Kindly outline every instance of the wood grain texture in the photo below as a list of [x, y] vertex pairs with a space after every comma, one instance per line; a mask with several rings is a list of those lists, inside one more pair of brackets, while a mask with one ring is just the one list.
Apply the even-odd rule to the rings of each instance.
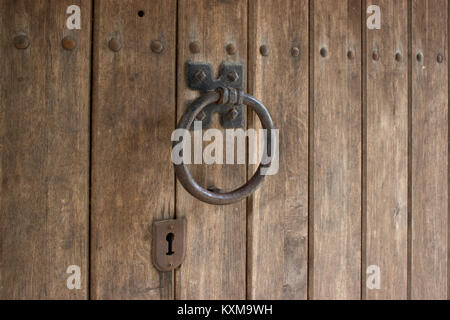
[[[447, 31], [448, 21], [448, 2], [444, 0], [413, 0], [412, 5], [412, 116], [412, 161], [411, 193], [412, 197], [411, 220], [411, 299], [447, 299], [448, 290], [448, 195], [448, 35]], [[439, 53], [445, 57], [443, 63], [437, 63], [437, 57]], [[421, 62], [417, 61], [416, 56], [420, 52], [424, 55]]]
[[[214, 206], [203, 203], [188, 194], [181, 185], [177, 183], [176, 211], [178, 217], [187, 217], [187, 245], [186, 258], [179, 271], [176, 272], [176, 298], [183, 299], [243, 299], [246, 295], [246, 201], [226, 206]], [[198, 96], [198, 92], [191, 91], [186, 86], [185, 63], [189, 61], [208, 62], [212, 65], [216, 74], [222, 61], [247, 63], [247, 1], [235, 0], [184, 0], [178, 2], [178, 86], [177, 117], [180, 118], [189, 102]], [[246, 169], [244, 165], [192, 165], [190, 169], [197, 182], [206, 187], [214, 186], [223, 189], [231, 190], [246, 182]], [[200, 45], [200, 52], [196, 54], [190, 53], [189, 44], [196, 40]], [[237, 52], [233, 55], [227, 55], [226, 46], [231, 43], [235, 45]], [[215, 120], [216, 128], [221, 128]]]
[[[407, 255], [408, 175], [408, 20], [408, 8], [406, 0], [397, 1], [383, 0], [381, 1], [368, 1], [367, 6], [374, 4], [380, 6], [382, 14], [382, 23], [380, 31], [365, 29], [367, 40], [366, 63], [366, 101], [365, 168], [365, 200], [364, 209], [366, 220], [366, 228], [365, 233], [366, 243], [363, 272], [364, 278], [369, 277], [366, 273], [367, 267], [374, 265], [380, 268], [381, 283], [379, 289], [368, 289], [364, 282], [365, 299], [407, 299]], [[374, 52], [379, 53], [379, 61], [374, 60], [372, 56]]]
[[[89, 107], [91, 11], [90, 1], [0, 1], [0, 68], [1, 72], [0, 85], [0, 299], [86, 299], [88, 295], [88, 195], [89, 157]], [[66, 9], [71, 3], [81, 6], [82, 30], [66, 30], [65, 23], [67, 18]], [[81, 269], [81, 290], [69, 290], [65, 284], [69, 275], [65, 272], [70, 265], [78, 265]], [[26, 34], [30, 42], [29, 48], [18, 50], [13, 43], [13, 38], [18, 34]], [[69, 35], [76, 39], [77, 47], [72, 51], [65, 51], [61, 45], [62, 38]]]
[[[250, 198], [248, 210], [248, 289], [248, 299], [307, 299], [307, 279], [308, 243], [307, 239], [308, 225], [308, 56], [308, 1], [281, 1], [259, 0], [250, 2], [249, 71], [249, 85], [251, 94], [264, 103], [271, 113], [276, 128], [280, 130], [280, 161], [278, 174], [272, 176], [268, 176], [262, 188]], [[256, 115], [249, 116], [249, 127], [261, 128]], [[259, 51], [260, 45], [268, 45], [270, 55], [262, 56]], [[299, 56], [293, 56], [290, 51], [295, 47], [300, 50]], [[257, 167], [249, 171], [249, 179]]]
[[[309, 133], [313, 134], [312, 143], [310, 190], [311, 194], [310, 229], [310, 257], [311, 261], [309, 297], [313, 299], [360, 299], [361, 263], [361, 2], [357, 0], [340, 1], [338, 5], [332, 0], [318, 0], [313, 2], [313, 26], [314, 38], [311, 56], [314, 60], [312, 102], [312, 127]], [[353, 50], [356, 56], [352, 61], [347, 58], [347, 50]], [[320, 52], [322, 48], [326, 48], [328, 54], [323, 58]]]
[[[93, 299], [155, 299], [172, 297], [172, 272], [161, 273], [154, 268], [151, 258], [152, 223], [156, 220], [168, 219], [174, 216], [174, 177], [170, 154], [171, 146], [170, 138], [175, 122], [175, 94], [176, 4], [175, 0], [141, 1], [95, 1], [94, 66], [92, 138], [92, 194], [91, 217], [91, 293]], [[115, 53], [107, 46], [112, 37], [120, 38], [122, 49]], [[164, 46], [163, 52], [159, 54], [150, 51], [151, 40], [160, 40]], [[139, 9], [145, 12], [143, 17], [138, 16]]]

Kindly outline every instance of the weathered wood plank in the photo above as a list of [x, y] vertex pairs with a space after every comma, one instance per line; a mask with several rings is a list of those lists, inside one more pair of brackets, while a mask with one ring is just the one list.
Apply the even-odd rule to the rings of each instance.
[[[263, 187], [249, 199], [248, 227], [248, 290], [248, 299], [307, 299], [308, 225], [308, 63], [308, 49], [309, 45], [308, 30], [308, 1], [281, 1], [259, 0], [250, 2], [249, 71], [249, 80], [250, 92], [264, 103], [271, 113], [276, 128], [280, 130], [280, 153], [282, 154], [277, 175], [267, 177]], [[254, 113], [249, 120], [249, 127], [261, 127]], [[269, 56], [261, 56], [259, 49], [262, 44], [269, 48]], [[254, 169], [249, 171], [249, 178], [253, 173]]]
[[[412, 129], [412, 159], [411, 194], [412, 198], [411, 217], [411, 299], [446, 299], [448, 292], [448, 230], [449, 226], [448, 197], [448, 40], [448, 1], [442, 0], [413, 0], [412, 5]], [[438, 54], [442, 54], [444, 58], [441, 64], [437, 58]], [[422, 60], [418, 61], [416, 54], [423, 54]]]
[[[91, 261], [92, 265], [91, 283], [92, 299], [155, 299], [172, 297], [172, 272], [160, 273], [154, 267], [151, 259], [152, 221], [174, 217], [174, 177], [170, 156], [171, 144], [170, 139], [175, 121], [176, 1], [172, 0], [144, 1], [111, 1], [95, 1], [94, 65], [92, 143]], [[108, 45], [111, 38], [120, 39], [123, 48], [116, 52], [112, 51]], [[159, 54], [150, 50], [152, 40], [160, 40], [165, 49]], [[141, 18], [137, 13], [141, 10], [145, 13]]]
[[[406, 0], [396, 1], [382, 0], [380, 1], [368, 1], [367, 6], [374, 4], [381, 8], [382, 18], [381, 30], [370, 30], [365, 28], [367, 37], [366, 66], [366, 102], [365, 119], [366, 123], [365, 140], [365, 200], [364, 209], [366, 220], [365, 234], [366, 242], [363, 273], [365, 279], [367, 267], [374, 265], [380, 268], [381, 283], [379, 289], [374, 288], [370, 289], [364, 285], [366, 299], [407, 299], [407, 245], [408, 149], [408, 8]], [[373, 54], [378, 54], [378, 60], [374, 59]]]
[[[0, 68], [1, 72], [0, 83], [1, 92], [0, 105], [0, 299], [86, 299], [88, 295], [88, 224], [89, 138], [89, 100], [91, 33], [91, 5], [89, 1], [0, 1]], [[81, 30], [67, 30], [66, 25], [66, 8], [74, 3], [81, 8]], [[65, 284], [69, 275], [65, 272], [70, 265], [78, 265], [81, 271], [81, 289], [69, 290]], [[19, 34], [25, 34], [29, 39], [29, 46], [25, 49], [16, 49], [12, 39]], [[71, 51], [64, 50], [60, 41], [69, 34], [78, 42], [76, 48]]]
[[[361, 279], [360, 275], [361, 263], [361, 2], [357, 0], [340, 1], [338, 5], [332, 0], [318, 0], [313, 2], [313, 24], [314, 40], [310, 57], [314, 62], [313, 74], [312, 109], [311, 150], [310, 197], [310, 233], [310, 280], [309, 297], [313, 299], [360, 299]], [[356, 56], [352, 59], [346, 57], [350, 49]]]
[[[186, 258], [179, 271], [176, 272], [176, 298], [183, 299], [243, 299], [246, 295], [246, 201], [226, 206], [214, 206], [203, 203], [193, 197], [184, 190], [181, 184], [177, 183], [176, 210], [177, 217], [187, 217], [187, 247]], [[219, 66], [223, 61], [245, 63], [247, 59], [247, 1], [233, 0], [226, 1], [214, 0], [187, 0], [178, 2], [178, 85], [177, 118], [181, 116], [189, 102], [199, 95], [186, 87], [185, 66], [186, 61], [195, 61], [211, 63], [217, 74]], [[232, 189], [246, 182], [246, 169], [244, 165], [192, 165], [190, 169], [199, 183], [206, 187], [214, 186], [223, 189]], [[192, 53], [189, 48], [190, 42], [198, 42], [200, 52]], [[228, 55], [226, 49], [227, 44], [234, 44], [237, 53]]]

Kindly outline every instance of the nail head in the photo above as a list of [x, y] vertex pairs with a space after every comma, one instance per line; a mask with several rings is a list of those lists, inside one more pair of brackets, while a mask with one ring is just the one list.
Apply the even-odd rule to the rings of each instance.
[[233, 44], [231, 43], [226, 46], [226, 50], [229, 55], [234, 55], [236, 52], [236, 46]]
[[325, 58], [327, 56], [328, 52], [326, 48], [324, 47], [320, 49], [320, 55]]
[[203, 111], [199, 111], [201, 112], [197, 114], [196, 119], [199, 121], [203, 121], [206, 117], [206, 113], [202, 110]]
[[205, 72], [202, 70], [200, 70], [196, 72], [194, 76], [197, 81], [200, 82], [204, 81], [206, 78], [207, 77]]
[[151, 40], [151, 50], [155, 53], [161, 53], [164, 49], [164, 47], [161, 41], [157, 40], [153, 40], [152, 42]]
[[291, 50], [291, 55], [294, 57], [298, 57], [300, 54], [300, 49], [297, 47], [293, 47]]
[[444, 56], [442, 54], [438, 54], [437, 58], [437, 62], [440, 63], [442, 63], [444, 60]]
[[239, 80], [239, 76], [237, 72], [235, 71], [230, 71], [232, 72], [228, 73], [227, 78], [229, 81], [234, 82], [238, 80]]
[[397, 52], [395, 55], [395, 59], [398, 63], [399, 62], [402, 60], [402, 56], [400, 52]]
[[112, 51], [117, 52], [122, 48], [122, 46], [121, 41], [117, 38], [111, 38], [109, 42], [109, 47]]
[[62, 39], [62, 46], [64, 49], [69, 51], [74, 49], [76, 47], [76, 43], [75, 39], [70, 36], [67, 36]]
[[269, 52], [269, 50], [267, 46], [265, 45], [261, 45], [260, 48], [260, 52], [262, 56], [268, 56]]
[[200, 52], [200, 43], [198, 41], [194, 41], [189, 44], [189, 48], [191, 52], [191, 53], [196, 54]]
[[421, 52], [417, 53], [417, 57], [416, 55], [417, 61], [421, 62], [423, 59], [423, 54]]
[[374, 51], [372, 55], [372, 57], [374, 61], [378, 61], [379, 59], [379, 53], [376, 51]]
[[17, 49], [26, 49], [29, 45], [29, 38], [25, 35], [16, 35], [13, 40], [14, 44]]
[[353, 50], [349, 50], [347, 54], [347, 56], [349, 60], [353, 60], [355, 58], [355, 54]]

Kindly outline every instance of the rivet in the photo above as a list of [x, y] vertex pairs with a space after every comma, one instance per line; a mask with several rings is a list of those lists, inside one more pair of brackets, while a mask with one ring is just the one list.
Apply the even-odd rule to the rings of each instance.
[[227, 118], [230, 120], [234, 120], [238, 117], [239, 113], [236, 109], [237, 108], [232, 108], [227, 114]]
[[444, 56], [443, 55], [439, 53], [437, 57], [437, 61], [438, 63], [442, 63], [444, 60]]
[[347, 56], [349, 60], [353, 60], [355, 58], [355, 54], [353, 50], [349, 50], [347, 53]]
[[379, 53], [376, 51], [374, 51], [372, 55], [372, 57], [374, 61], [378, 61], [379, 59]]
[[111, 50], [115, 52], [118, 52], [122, 47], [121, 41], [117, 38], [111, 38], [108, 45]]
[[76, 42], [71, 36], [67, 36], [62, 39], [62, 47], [66, 50], [73, 50], [76, 46]]
[[298, 57], [300, 54], [300, 49], [297, 47], [292, 47], [291, 51], [291, 55], [294, 57]]
[[13, 38], [13, 42], [16, 48], [19, 49], [26, 49], [29, 45], [29, 40], [27, 36], [25, 35], [17, 35]]
[[402, 56], [400, 52], [397, 52], [395, 55], [395, 59], [398, 63], [399, 62], [402, 60]]
[[226, 46], [226, 50], [229, 55], [234, 55], [236, 52], [236, 46], [233, 44], [231, 43]]
[[228, 73], [227, 78], [229, 81], [234, 82], [239, 80], [239, 76], [237, 72], [235, 71], [230, 71], [232, 72]]
[[268, 56], [269, 54], [269, 50], [267, 46], [265, 45], [261, 45], [260, 48], [260, 52], [262, 56]]
[[174, 265], [171, 263], [169, 263], [168, 266], [171, 267]]
[[421, 52], [417, 53], [417, 57], [416, 55], [417, 61], [421, 62], [423, 59], [423, 54]]
[[205, 72], [202, 70], [200, 70], [196, 72], [194, 76], [197, 81], [199, 82], [203, 82], [206, 78], [207, 77]]
[[196, 117], [196, 120], [201, 121], [202, 121], [206, 118], [206, 114], [203, 110], [199, 112]]
[[151, 50], [155, 53], [161, 53], [164, 49], [164, 47], [160, 40], [154, 40], [152, 41], [151, 42]]
[[324, 47], [320, 49], [320, 55], [325, 58], [327, 56], [328, 52], [326, 48]]
[[200, 52], [200, 43], [198, 41], [194, 41], [189, 44], [189, 48], [191, 52], [191, 53], [196, 54]]

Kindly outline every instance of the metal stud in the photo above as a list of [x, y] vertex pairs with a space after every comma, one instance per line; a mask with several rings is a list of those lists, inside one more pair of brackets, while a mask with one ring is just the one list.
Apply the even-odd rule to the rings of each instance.
[[269, 50], [267, 46], [265, 45], [261, 45], [260, 48], [260, 52], [262, 56], [268, 56], [269, 54]]
[[355, 58], [355, 54], [353, 50], [349, 50], [347, 53], [347, 56], [349, 60], [353, 60]]
[[300, 49], [297, 47], [292, 47], [291, 51], [291, 55], [294, 57], [298, 57], [300, 54]]
[[418, 52], [416, 58], [418, 62], [421, 62], [423, 59], [423, 54], [420, 52]]
[[196, 120], [201, 121], [202, 121], [206, 118], [206, 114], [203, 110], [199, 112], [196, 117]]
[[379, 59], [379, 53], [376, 51], [374, 51], [372, 55], [372, 59], [375, 61], [378, 61]]
[[70, 36], [67, 36], [62, 39], [62, 47], [66, 50], [70, 51], [74, 49], [76, 46], [76, 42], [74, 38]]
[[26, 35], [17, 35], [13, 38], [13, 42], [16, 48], [19, 49], [26, 49], [29, 45], [30, 44], [29, 39]]
[[395, 55], [395, 59], [397, 62], [401, 62], [402, 58], [402, 54], [399, 52], [398, 51]]
[[437, 61], [438, 63], [442, 63], [444, 61], [444, 57], [440, 52], [437, 57]]
[[122, 47], [121, 41], [117, 38], [111, 38], [108, 45], [111, 51], [118, 52]]
[[189, 44], [189, 48], [191, 52], [191, 53], [196, 54], [200, 52], [200, 43], [198, 41], [194, 41]]
[[324, 47], [320, 49], [320, 54], [324, 59], [328, 54], [328, 52], [326, 48]]
[[227, 78], [229, 81], [234, 82], [235, 82], [239, 80], [239, 76], [237, 72], [235, 71], [230, 71], [232, 72], [228, 73]]
[[231, 43], [226, 46], [226, 50], [229, 55], [233, 55], [235, 54], [237, 50], [236, 51], [236, 46], [233, 44]]
[[203, 82], [206, 78], [207, 77], [206, 73], [202, 70], [197, 71], [194, 75], [195, 79], [199, 82]]
[[151, 40], [151, 50], [155, 53], [161, 53], [164, 49], [164, 47], [161, 41], [157, 40], [153, 40], [152, 42]]

